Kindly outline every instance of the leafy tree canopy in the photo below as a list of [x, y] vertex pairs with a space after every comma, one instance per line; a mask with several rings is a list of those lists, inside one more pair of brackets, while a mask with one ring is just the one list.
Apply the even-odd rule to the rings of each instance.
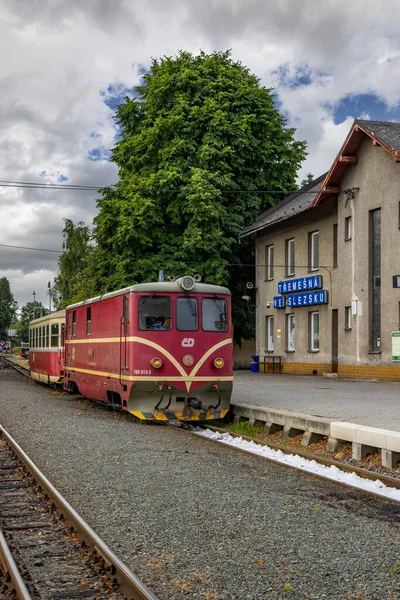
[[25, 342], [29, 342], [29, 325], [30, 321], [45, 315], [49, 314], [49, 310], [44, 307], [41, 302], [35, 302], [29, 302], [21, 308], [21, 311], [18, 322], [16, 323], [17, 337], [19, 341]]
[[8, 336], [7, 334], [7, 330], [10, 329], [12, 323], [15, 317], [17, 307], [17, 303], [14, 298], [11, 292], [9, 280], [5, 277], [1, 277], [0, 280], [0, 339], [6, 340]]
[[65, 308], [69, 304], [82, 300], [91, 296], [93, 287], [91, 278], [88, 272], [89, 257], [91, 252], [90, 239], [91, 236], [89, 227], [82, 222], [79, 222], [75, 225], [71, 219], [64, 219], [65, 225], [63, 232], [63, 248], [64, 252], [60, 257], [58, 262], [59, 274], [55, 279], [52, 291], [52, 299], [57, 309]]
[[102, 190], [102, 198], [98, 201], [99, 213], [95, 220], [94, 236], [97, 243], [94, 265], [95, 288], [104, 292], [138, 282], [154, 280], [160, 268], [170, 275], [201, 274], [205, 282], [230, 286], [234, 296], [235, 340], [254, 337], [252, 315], [246, 312], [240, 297], [244, 292], [246, 280], [254, 281], [254, 267], [249, 268], [239, 265], [254, 264], [254, 240], [246, 240], [239, 247], [238, 235], [260, 212], [280, 199], [277, 195], [259, 194], [257, 190], [291, 190], [295, 188], [296, 173], [305, 155], [305, 143], [294, 139], [295, 129], [288, 128], [276, 105], [272, 90], [261, 86], [259, 79], [239, 63], [232, 60], [229, 52], [201, 53], [197, 56], [181, 51], [176, 57], [153, 60], [150, 71], [143, 77], [143, 84], [137, 88], [135, 99], [126, 98], [117, 110], [116, 118], [120, 128], [120, 139], [112, 150], [112, 159], [119, 167], [119, 181], [115, 187]]
[[302, 180], [300, 185], [300, 189], [301, 188], [312, 182], [314, 179], [314, 175], [310, 172], [306, 174], [306, 175]]

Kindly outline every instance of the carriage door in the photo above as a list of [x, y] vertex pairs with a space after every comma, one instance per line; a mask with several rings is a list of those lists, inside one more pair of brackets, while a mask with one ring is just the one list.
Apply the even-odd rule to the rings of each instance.
[[129, 369], [128, 343], [127, 343], [129, 320], [129, 294], [123, 296], [123, 315], [121, 321], [120, 344], [120, 376], [122, 379]]

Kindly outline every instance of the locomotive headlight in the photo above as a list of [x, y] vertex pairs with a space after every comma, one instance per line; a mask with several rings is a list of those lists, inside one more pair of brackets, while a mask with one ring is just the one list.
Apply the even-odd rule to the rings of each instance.
[[154, 357], [151, 361], [152, 368], [153, 367], [159, 369], [162, 365], [162, 359], [158, 357]]
[[223, 367], [224, 365], [224, 360], [221, 358], [216, 358], [214, 361], [214, 366], [219, 369]]

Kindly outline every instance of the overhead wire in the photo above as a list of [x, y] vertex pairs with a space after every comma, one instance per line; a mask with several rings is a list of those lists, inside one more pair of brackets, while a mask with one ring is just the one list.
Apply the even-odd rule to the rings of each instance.
[[[98, 191], [106, 187], [114, 187], [116, 184], [101, 185], [99, 186], [80, 184], [48, 183], [0, 180], [0, 187], [36, 189], [66, 190], [85, 191]], [[281, 190], [263, 189], [231, 190], [233, 189], [223, 190], [214, 188], [212, 189], [202, 189], [201, 192], [218, 192], [224, 194], [269, 194], [288, 195], [295, 194], [299, 195], [308, 194], [318, 194], [321, 190]], [[130, 188], [130, 191], [135, 192], [177, 193], [185, 192], [190, 193], [198, 192], [199, 190], [195, 188], [161, 188], [148, 186], [150, 187], [146, 187]]]

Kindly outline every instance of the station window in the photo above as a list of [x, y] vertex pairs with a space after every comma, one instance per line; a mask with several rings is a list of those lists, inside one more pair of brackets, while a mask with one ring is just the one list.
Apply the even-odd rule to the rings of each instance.
[[269, 281], [274, 279], [274, 245], [268, 245], [265, 249], [265, 281]]
[[309, 345], [310, 351], [315, 352], [319, 351], [319, 312], [310, 312], [309, 315]]
[[227, 304], [226, 300], [217, 298], [203, 298], [202, 303], [202, 327], [204, 331], [227, 331], [228, 327], [227, 310]]
[[345, 309], [345, 327], [344, 325], [345, 330], [351, 330], [352, 328], [352, 319], [351, 306], [346, 306]]
[[269, 352], [273, 352], [274, 350], [274, 317], [272, 316], [267, 316], [266, 319], [266, 351]]
[[73, 311], [72, 316], [72, 335], [75, 336], [76, 336], [76, 311]]
[[308, 246], [309, 262], [309, 270], [311, 271], [318, 270], [319, 266], [319, 231], [316, 231], [309, 233], [309, 242]]
[[345, 241], [347, 241], [351, 240], [352, 236], [352, 217], [350, 216], [345, 218]]
[[286, 330], [287, 347], [287, 351], [294, 352], [295, 350], [295, 314], [288, 314], [287, 317], [286, 325], [287, 331]]
[[172, 302], [170, 297], [155, 297], [155, 294], [154, 294], [149, 296], [143, 296], [139, 298], [139, 328], [142, 330], [171, 330], [172, 326]]
[[333, 267], [337, 267], [338, 265], [338, 224], [334, 224], [333, 227]]
[[296, 239], [292, 238], [285, 241], [285, 252], [286, 276], [293, 276], [295, 273], [295, 240]]
[[178, 330], [183, 331], [196, 331], [198, 328], [198, 300], [189, 296], [185, 297], [181, 297], [177, 298], [176, 305], [176, 326]]
[[59, 345], [59, 325], [58, 323], [55, 323], [51, 324], [51, 346], [52, 348], [60, 346]]
[[91, 333], [91, 307], [87, 307], [86, 314], [86, 335], [90, 335]]

